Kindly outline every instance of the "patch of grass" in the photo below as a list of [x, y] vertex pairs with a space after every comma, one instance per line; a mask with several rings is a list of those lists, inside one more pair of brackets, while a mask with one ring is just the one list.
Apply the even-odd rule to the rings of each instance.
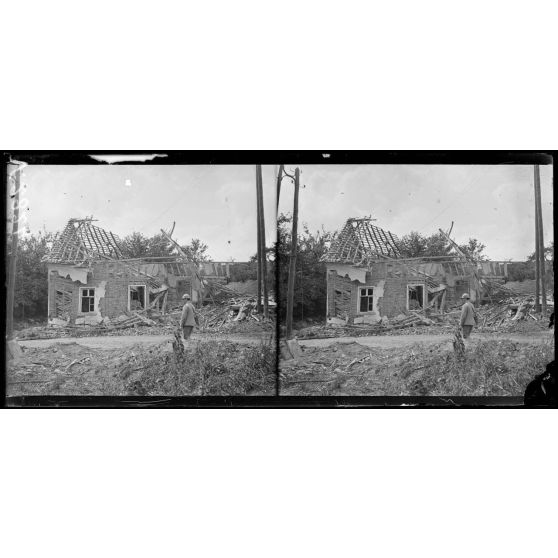
[[275, 383], [275, 349], [273, 345], [262, 343], [258, 346], [250, 346], [224, 341], [208, 341], [194, 344], [193, 348], [187, 350], [183, 360], [177, 359], [172, 353], [163, 354], [142, 355], [139, 373], [131, 375], [126, 380], [126, 389], [128, 393], [136, 395], [164, 395], [168, 396], [195, 395], [205, 396], [210, 395], [226, 396], [231, 395], [273, 395]]
[[[550, 339], [534, 343], [520, 343], [509, 340], [479, 340], [466, 347], [465, 355], [460, 359], [454, 352], [448, 339], [436, 344], [425, 345], [418, 343], [411, 346], [385, 349], [364, 347], [356, 343], [348, 344], [333, 344], [329, 347], [308, 349], [297, 362], [281, 361], [281, 395], [308, 395], [351, 396], [360, 395], [383, 396], [523, 396], [527, 384], [554, 359], [554, 339]], [[363, 357], [362, 362], [354, 361]]]
[[554, 359], [554, 341], [549, 340], [539, 344], [523, 345], [507, 340], [500, 341], [483, 341], [467, 350], [464, 358], [460, 358], [452, 352], [443, 353], [435, 351], [428, 355], [419, 354], [406, 359], [398, 373], [386, 376], [384, 384], [385, 394], [420, 396], [522, 396], [528, 383], [538, 374], [544, 371], [546, 364]]
[[169, 349], [168, 342], [146, 347], [140, 343], [127, 349], [107, 350], [86, 348], [74, 343], [57, 345], [47, 348], [26, 348], [20, 361], [10, 363], [7, 372], [8, 395], [81, 395], [132, 396], [157, 395], [166, 396], [197, 395], [274, 395], [275, 383], [275, 344], [261, 343], [259, 347], [226, 341], [210, 340], [190, 343], [183, 360], [178, 359]]

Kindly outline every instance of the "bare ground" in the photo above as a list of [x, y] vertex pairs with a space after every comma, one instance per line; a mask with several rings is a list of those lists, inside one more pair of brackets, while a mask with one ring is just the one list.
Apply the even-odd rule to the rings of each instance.
[[[111, 349], [126, 348], [134, 346], [146, 347], [164, 344], [167, 351], [172, 351], [171, 343], [173, 339], [172, 335], [168, 334], [164, 335], [160, 334], [156, 335], [126, 336], [123, 335], [115, 336], [77, 337], [70, 337], [47, 339], [18, 340], [18, 344], [23, 347], [34, 348], [47, 348], [57, 345], [76, 344], [83, 347], [99, 349]], [[267, 333], [258, 335], [254, 334], [250, 335], [230, 334], [232, 335], [208, 335], [194, 333], [190, 339], [192, 343], [210, 340], [219, 341], [228, 341], [236, 343], [252, 345], [257, 345], [264, 341], [269, 341], [271, 335]]]
[[[391, 348], [415, 345], [436, 345], [441, 343], [445, 345], [449, 348], [452, 348], [451, 335], [432, 335], [424, 334], [422, 335], [413, 335], [381, 336], [377, 335], [366, 337], [350, 337], [315, 339], [303, 339], [298, 341], [300, 345], [306, 347], [328, 347], [337, 343], [341, 344], [348, 343], [357, 343], [366, 347]], [[554, 332], [542, 331], [538, 331], [527, 335], [515, 334], [475, 333], [471, 336], [471, 344], [476, 344], [482, 341], [490, 341], [507, 340], [519, 343], [536, 344], [552, 338]]]

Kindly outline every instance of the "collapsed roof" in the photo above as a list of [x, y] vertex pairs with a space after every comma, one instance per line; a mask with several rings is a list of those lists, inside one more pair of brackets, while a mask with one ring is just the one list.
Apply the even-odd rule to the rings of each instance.
[[342, 230], [332, 242], [328, 251], [322, 259], [326, 262], [337, 263], [344, 263], [356, 265], [363, 265], [372, 260], [376, 260], [383, 257], [392, 258], [398, 258], [400, 254], [398, 246], [399, 239], [391, 233], [373, 225], [370, 218], [356, 219], [352, 218], [347, 220]]
[[65, 228], [55, 241], [52, 249], [44, 260], [50, 263], [81, 264], [89, 261], [105, 257], [113, 259], [122, 259], [122, 252], [119, 245], [120, 241], [116, 235], [92, 224], [92, 218], [82, 219], [71, 218]]

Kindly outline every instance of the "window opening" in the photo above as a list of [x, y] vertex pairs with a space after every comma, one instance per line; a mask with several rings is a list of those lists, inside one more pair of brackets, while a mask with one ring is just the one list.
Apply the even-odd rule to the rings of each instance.
[[366, 287], [364, 288], [360, 288], [359, 297], [359, 312], [369, 312], [373, 311], [373, 288]]
[[82, 313], [87, 313], [94, 312], [95, 288], [81, 288], [81, 300], [80, 307]]

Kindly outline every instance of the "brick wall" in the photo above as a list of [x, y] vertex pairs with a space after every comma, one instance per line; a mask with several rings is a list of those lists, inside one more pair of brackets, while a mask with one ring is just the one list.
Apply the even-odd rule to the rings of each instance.
[[[363, 316], [359, 311], [359, 287], [369, 286], [377, 287], [383, 283], [383, 295], [377, 299], [377, 315], [392, 317], [406, 311], [407, 299], [407, 283], [420, 283], [415, 278], [387, 276], [387, 266], [380, 264], [367, 271], [365, 277], [365, 283], [358, 281], [351, 281], [348, 276], [341, 277], [334, 271], [330, 271], [327, 278], [328, 294], [328, 317], [335, 317], [342, 318], [348, 315], [351, 318]], [[377, 292], [382, 292], [378, 287]]]
[[[115, 318], [128, 310], [128, 285], [146, 285], [145, 277], [135, 273], [129, 268], [118, 262], [95, 262], [87, 276], [87, 284], [60, 277], [57, 272], [49, 273], [49, 318], [54, 318], [56, 314], [56, 290], [63, 285], [71, 286], [72, 292], [72, 299], [70, 320], [74, 322], [76, 318], [87, 315], [80, 312], [80, 288], [93, 288], [101, 290], [103, 282], [105, 282], [105, 296], [98, 301], [96, 308], [102, 317]], [[148, 289], [146, 289], [146, 297], [148, 297]]]
[[384, 287], [384, 295], [381, 302], [382, 314], [391, 317], [395, 316], [406, 311], [407, 299], [407, 290], [408, 278], [387, 278]]
[[[328, 308], [328, 317], [353, 318], [370, 314], [360, 314], [358, 310], [358, 301], [359, 287], [368, 286], [378, 286], [383, 280], [383, 295], [377, 301], [377, 315], [392, 317], [406, 311], [407, 305], [407, 288], [409, 284], [416, 284], [423, 285], [426, 293], [426, 287], [423, 276], [414, 271], [411, 266], [391, 261], [392, 262], [375, 262], [365, 273], [365, 283], [351, 279], [347, 276], [341, 276], [331, 269], [332, 264], [327, 276]], [[472, 282], [469, 276], [446, 273], [442, 267], [438, 266], [441, 272], [437, 274], [431, 270], [437, 280], [447, 286], [446, 308], [461, 305], [461, 295], [465, 292], [469, 292], [472, 288]], [[349, 266], [345, 265], [340, 267], [342, 274]], [[381, 293], [381, 288], [376, 290]]]
[[342, 318], [346, 316], [353, 318], [360, 316], [359, 309], [359, 287], [368, 286], [376, 286], [384, 280], [384, 292], [377, 302], [379, 315], [391, 317], [406, 310], [406, 291], [407, 279], [393, 278], [385, 279], [381, 277], [382, 273], [366, 272], [366, 284], [358, 281], [351, 281], [348, 276], [341, 277], [334, 271], [329, 271], [328, 276], [328, 317], [335, 317]]

